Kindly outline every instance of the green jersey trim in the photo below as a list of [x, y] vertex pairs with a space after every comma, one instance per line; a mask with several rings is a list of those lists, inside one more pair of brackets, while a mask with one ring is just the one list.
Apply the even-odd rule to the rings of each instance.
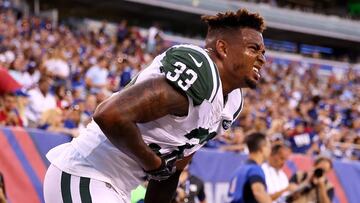
[[141, 72], [140, 70], [135, 76], [136, 77], [134, 77], [130, 80], [131, 81], [127, 83], [129, 84], [126, 84], [124, 88], [127, 88], [135, 84], [137, 79], [138, 79], [139, 76]]
[[[215, 70], [216, 68], [215, 74], [216, 72], [216, 78], [217, 84], [221, 84], [220, 83], [220, 80], [219, 73], [217, 68], [215, 64], [214, 63], [214, 67], [216, 67]], [[215, 98], [215, 95], [217, 95], [217, 93], [219, 89], [219, 85], [218, 85], [216, 90], [215, 93], [215, 94], [211, 100], [210, 99], [211, 104]]]
[[243, 107], [244, 103], [244, 99], [242, 89], [240, 89], [241, 99], [240, 105], [239, 106], [237, 110], [233, 115], [233, 120], [235, 120], [239, 115]]

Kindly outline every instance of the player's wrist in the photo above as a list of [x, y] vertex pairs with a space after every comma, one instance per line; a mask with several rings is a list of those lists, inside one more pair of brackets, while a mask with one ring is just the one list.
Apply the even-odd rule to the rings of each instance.
[[142, 168], [143, 168], [144, 171], [153, 171], [158, 169], [162, 167], [163, 163], [163, 160], [158, 156], [154, 154], [150, 159], [147, 159], [147, 163], [143, 164]]
[[162, 157], [157, 157], [160, 159], [161, 163], [156, 167], [155, 166], [153, 170], [148, 170], [144, 169], [148, 176], [148, 179], [152, 179], [160, 181], [163, 180], [167, 179], [171, 176], [176, 172], [176, 168], [175, 164], [177, 159], [179, 156], [175, 153], [171, 153], [169, 154], [160, 156]]

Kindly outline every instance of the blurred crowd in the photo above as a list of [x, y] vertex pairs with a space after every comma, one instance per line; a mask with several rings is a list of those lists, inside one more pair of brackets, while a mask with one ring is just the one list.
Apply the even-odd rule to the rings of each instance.
[[[8, 84], [17, 83], [23, 89], [11, 88], [4, 90], [0, 86], [0, 125], [31, 127], [69, 134], [76, 137], [79, 129], [83, 128], [89, 121], [97, 105], [113, 93], [122, 89], [131, 79], [138, 72], [147, 66], [157, 54], [162, 52], [169, 46], [161, 36], [161, 29], [156, 25], [149, 29], [146, 36], [142, 35], [137, 27], [129, 26], [125, 19], [118, 24], [116, 34], [112, 35], [107, 32], [107, 25], [105, 21], [98, 30], [93, 31], [78, 29], [70, 29], [65, 25], [54, 26], [48, 20], [33, 16], [25, 17], [11, 9], [0, 9], [0, 79]], [[273, 141], [287, 143], [295, 153], [316, 154], [325, 154], [332, 157], [360, 160], [360, 105], [359, 101], [360, 89], [360, 74], [350, 68], [345, 77], [338, 77], [334, 74], [330, 76], [324, 76], [318, 73], [319, 69], [296, 62], [284, 64], [268, 59], [260, 86], [256, 91], [245, 91], [245, 107], [229, 133], [218, 139], [209, 143], [207, 147], [219, 147], [225, 150], [244, 151], [243, 138], [253, 131], [265, 132]]]
[[[119, 23], [116, 35], [110, 35], [106, 33], [106, 22], [97, 31], [79, 30], [81, 29], [70, 30], [66, 25], [53, 26], [50, 21], [32, 16], [27, 18], [11, 9], [0, 9], [0, 63], [1, 79], [4, 85], [0, 90], [1, 95], [0, 112], [0, 124], [17, 126], [32, 127], [66, 133], [76, 136], [78, 129], [84, 127], [89, 121], [97, 105], [114, 92], [118, 91], [126, 85], [136, 73], [152, 61], [153, 57], [164, 50], [160, 30], [155, 26], [149, 29], [149, 36], [142, 37], [137, 27], [129, 27], [126, 20]], [[15, 84], [12, 86], [22, 86], [21, 90], [13, 91], [13, 87], [3, 90], [5, 84]]]
[[268, 62], [262, 74], [262, 79], [260, 87], [255, 91], [246, 91], [244, 108], [240, 116], [234, 124], [234, 127], [230, 133], [219, 140], [214, 141], [207, 146], [212, 147], [219, 147], [225, 150], [243, 151], [244, 149], [242, 142], [245, 136], [253, 131], [262, 132], [270, 136], [272, 141], [285, 143], [291, 148], [294, 153], [301, 153], [311, 155], [324, 155], [340, 159], [345, 158], [355, 160], [360, 160], [360, 73], [350, 69], [344, 76], [340, 77], [334, 74], [327, 76], [321, 75], [318, 67], [310, 67], [300, 63], [295, 62], [288, 64], [279, 64], [272, 62], [272, 59], [268, 59]]

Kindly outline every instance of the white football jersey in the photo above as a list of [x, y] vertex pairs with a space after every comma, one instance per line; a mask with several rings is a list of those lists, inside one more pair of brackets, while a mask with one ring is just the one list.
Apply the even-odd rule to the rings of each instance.
[[[227, 130], [239, 114], [243, 106], [243, 101], [241, 89], [234, 90], [224, 98], [221, 82], [216, 66], [204, 49], [191, 45], [178, 45], [170, 48], [162, 54], [156, 57], [150, 65], [142, 71], [130, 82], [129, 86], [152, 78], [165, 77], [173, 87], [186, 93], [189, 101], [188, 115], [180, 118], [171, 114], [150, 122], [137, 124], [145, 143], [158, 154], [167, 154], [176, 151], [186, 157], [193, 153], [211, 139]], [[47, 156], [51, 163], [67, 173], [97, 179], [112, 184], [120, 194], [129, 195], [131, 190], [137, 186], [145, 175], [142, 169], [136, 162], [116, 148], [106, 137], [96, 123], [92, 121], [71, 143], [65, 144], [51, 150]]]

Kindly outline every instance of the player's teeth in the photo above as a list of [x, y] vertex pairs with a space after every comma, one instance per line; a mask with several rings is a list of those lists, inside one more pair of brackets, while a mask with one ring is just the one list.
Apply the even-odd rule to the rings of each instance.
[[258, 69], [254, 67], [253, 66], [253, 71], [256, 73], [259, 78], [261, 77]]

